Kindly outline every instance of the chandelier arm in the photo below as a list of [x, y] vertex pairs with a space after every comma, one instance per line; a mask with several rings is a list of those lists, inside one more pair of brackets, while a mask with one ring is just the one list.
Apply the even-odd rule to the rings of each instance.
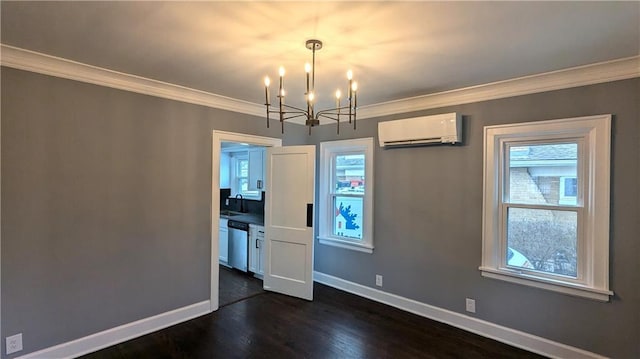
[[319, 116], [325, 116], [329, 115], [334, 116], [345, 119], [354, 119], [355, 117], [355, 112], [352, 112], [351, 114], [339, 111], [343, 108], [337, 109], [339, 108], [334, 108], [336, 109], [328, 109], [320, 111], [316, 114], [316, 118]]
[[320, 113], [316, 115], [316, 119], [319, 119], [321, 117], [327, 119], [329, 119], [334, 121], [338, 121], [340, 120], [336, 117], [332, 117], [333, 114], [326, 114], [324, 113], [320, 114]]
[[[337, 134], [340, 134], [340, 121], [339, 116], [336, 115], [340, 114], [338, 112], [334, 113], [328, 113], [326, 109], [324, 112], [325, 113], [318, 113], [316, 116], [317, 118], [321, 117], [323, 118], [332, 120], [336, 122], [337, 128]], [[333, 117], [330, 115], [335, 115], [338, 117]]]
[[[283, 117], [282, 118], [283, 120], [287, 120], [292, 118], [303, 117], [307, 117], [307, 115], [306, 113], [294, 112], [286, 112], [286, 111], [282, 113]], [[271, 114], [280, 114], [280, 112], [278, 111], [270, 111]], [[292, 116], [284, 116], [287, 115], [292, 115], [290, 114], [295, 114]], [[269, 117], [268, 120], [273, 119], [275, 119]], [[279, 118], [276, 118], [276, 120], [279, 120]]]
[[344, 106], [346, 107], [333, 108], [322, 110], [317, 112], [317, 114], [326, 114], [339, 115], [343, 117], [349, 116], [348, 115], [348, 113], [341, 112], [341, 110], [347, 109], [348, 107]]
[[[307, 117], [307, 115], [306, 113], [288, 112], [283, 112], [283, 115], [282, 120], [284, 121], [295, 118], [302, 117]], [[277, 114], [281, 113], [278, 111], [270, 111], [270, 113]], [[283, 116], [288, 114], [295, 114], [291, 116]], [[272, 119], [274, 118], [268, 118], [268, 120]], [[278, 120], [280, 119], [275, 119]]]
[[289, 109], [294, 110], [296, 111], [283, 111], [283, 113], [296, 112], [307, 113], [307, 111], [303, 109], [297, 107], [284, 104], [283, 103], [283, 107]]
[[288, 117], [284, 117], [285, 122], [287, 120], [288, 120], [301, 117], [305, 117], [306, 119], [307, 115], [305, 114], [296, 114], [298, 115], [293, 115]]

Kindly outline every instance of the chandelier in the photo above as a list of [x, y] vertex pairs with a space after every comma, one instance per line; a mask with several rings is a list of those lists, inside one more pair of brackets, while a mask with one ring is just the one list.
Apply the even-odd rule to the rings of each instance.
[[306, 104], [306, 109], [296, 107], [285, 104], [286, 92], [284, 88], [284, 81], [285, 69], [281, 66], [279, 69], [279, 86], [277, 98], [277, 103], [274, 107], [270, 102], [270, 98], [269, 87], [271, 82], [268, 76], [264, 78], [265, 90], [265, 101], [267, 116], [267, 128], [269, 128], [270, 118], [270, 114], [278, 114], [279, 120], [281, 124], [282, 133], [284, 133], [284, 121], [302, 117], [306, 119], [305, 124], [309, 129], [309, 136], [311, 133], [311, 128], [320, 124], [320, 118], [332, 120], [337, 123], [337, 132], [339, 135], [340, 127], [340, 120], [348, 121], [356, 130], [357, 90], [357, 82], [353, 81], [353, 74], [350, 69], [347, 73], [348, 84], [347, 93], [347, 98], [348, 104], [342, 105], [341, 100], [342, 92], [338, 89], [335, 93], [335, 107], [318, 111], [315, 111], [315, 103], [316, 99], [315, 88], [315, 53], [322, 48], [322, 44], [321, 40], [311, 39], [306, 41], [306, 48], [312, 51], [312, 64], [305, 63], [306, 81], [306, 90], [305, 94]]

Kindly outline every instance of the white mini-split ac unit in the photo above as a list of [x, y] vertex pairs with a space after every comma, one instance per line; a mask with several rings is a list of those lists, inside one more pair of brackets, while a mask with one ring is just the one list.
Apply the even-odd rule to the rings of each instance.
[[454, 113], [444, 114], [381, 122], [378, 123], [378, 133], [379, 143], [381, 147], [389, 147], [412, 146], [436, 144], [453, 144], [462, 142], [462, 120], [461, 115]]

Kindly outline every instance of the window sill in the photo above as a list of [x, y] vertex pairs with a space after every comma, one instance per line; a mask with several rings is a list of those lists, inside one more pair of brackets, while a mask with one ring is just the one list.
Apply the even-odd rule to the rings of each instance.
[[612, 291], [589, 287], [581, 285], [546, 279], [522, 273], [514, 272], [509, 272], [488, 267], [480, 267], [481, 275], [486, 277], [529, 286], [571, 295], [590, 299], [604, 302], [608, 302], [610, 298], [614, 293]]
[[356, 243], [354, 242], [346, 241], [328, 237], [318, 237], [319, 243], [322, 244], [342, 248], [358, 251], [366, 253], [372, 254], [374, 247], [369, 245]]

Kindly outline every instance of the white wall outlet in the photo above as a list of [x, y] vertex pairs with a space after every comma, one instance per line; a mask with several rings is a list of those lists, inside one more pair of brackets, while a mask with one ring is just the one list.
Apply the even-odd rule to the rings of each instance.
[[378, 286], [382, 287], [383, 285], [383, 276], [381, 275], [376, 275], [376, 286]]
[[11, 354], [22, 350], [23, 349], [22, 338], [22, 333], [17, 334], [12, 336], [6, 337], [6, 354]]
[[475, 313], [476, 311], [475, 301], [474, 299], [466, 298], [466, 311], [468, 312]]
[[225, 205], [228, 206], [229, 206], [229, 201], [228, 197], [225, 201]]

